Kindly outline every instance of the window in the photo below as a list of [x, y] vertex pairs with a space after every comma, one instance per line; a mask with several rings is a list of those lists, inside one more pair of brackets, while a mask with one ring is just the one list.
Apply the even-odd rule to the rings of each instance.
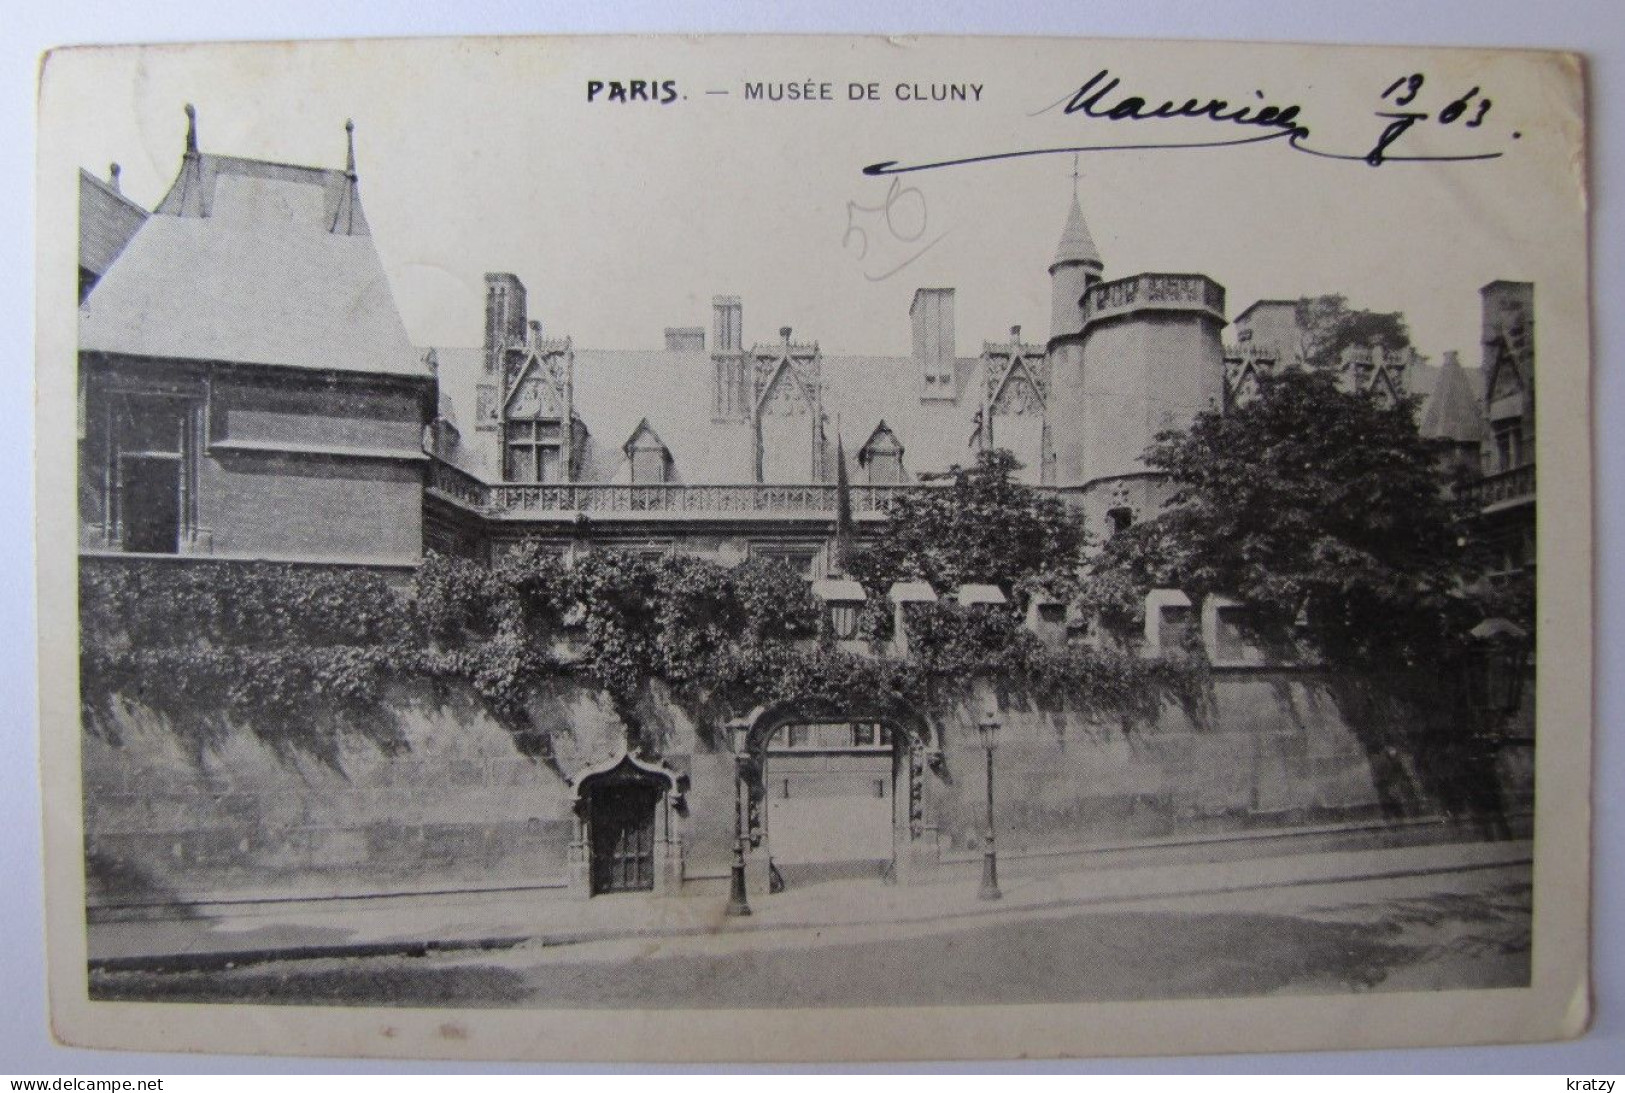
[[858, 621], [858, 604], [846, 602], [837, 602], [830, 605], [830, 615], [833, 633], [837, 640], [850, 640], [856, 636]]
[[1165, 650], [1175, 650], [1185, 648], [1194, 640], [1196, 619], [1194, 610], [1191, 606], [1177, 605], [1165, 605], [1160, 607], [1159, 646]]
[[1521, 421], [1515, 418], [1494, 423], [1494, 438], [1495, 448], [1499, 462], [1498, 470], [1508, 470], [1522, 465]]
[[752, 558], [782, 563], [788, 566], [804, 579], [812, 579], [814, 564], [818, 551], [817, 547], [805, 546], [754, 545], [750, 548]]
[[1067, 605], [1063, 603], [1049, 602], [1043, 602], [1038, 605], [1038, 616], [1044, 623], [1057, 625], [1062, 624], [1066, 621], [1067, 613]]
[[196, 526], [195, 409], [189, 400], [165, 395], [128, 394], [116, 397], [111, 404], [109, 478], [111, 519], [110, 540], [129, 552], [177, 554], [185, 537]]
[[560, 422], [554, 421], [510, 421], [506, 426], [505, 479], [510, 482], [533, 483], [556, 483], [563, 480], [561, 469], [562, 429]]
[[869, 483], [873, 485], [886, 485], [902, 483], [901, 452], [875, 452], [870, 455], [868, 469]]
[[633, 451], [631, 465], [633, 484], [663, 484], [666, 480], [666, 454], [664, 448], [640, 448]]
[[1226, 606], [1217, 609], [1215, 615], [1216, 659], [1223, 661], [1237, 661], [1247, 659], [1253, 650], [1248, 637], [1246, 607]]
[[901, 484], [904, 480], [902, 464], [903, 449], [896, 437], [882, 420], [860, 450], [858, 456], [859, 465], [867, 469], [869, 485]]
[[1112, 536], [1127, 530], [1133, 524], [1133, 514], [1131, 509], [1125, 506], [1111, 508], [1106, 514]]
[[825, 722], [787, 725], [775, 734], [770, 746], [775, 750], [805, 750], [842, 752], [860, 749], [867, 751], [882, 751], [891, 747], [892, 741], [890, 730], [882, 724], [871, 722]]

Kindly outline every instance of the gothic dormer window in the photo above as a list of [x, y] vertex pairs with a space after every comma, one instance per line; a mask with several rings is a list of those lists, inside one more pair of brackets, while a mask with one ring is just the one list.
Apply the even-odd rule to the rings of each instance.
[[817, 343], [792, 343], [790, 327], [780, 328], [781, 341], [776, 344], [755, 346], [751, 351], [757, 444], [757, 480], [764, 483], [801, 484], [819, 480], [825, 465], [821, 397], [821, 354]]
[[873, 485], [901, 484], [904, 480], [902, 462], [904, 448], [882, 420], [858, 453], [858, 466], [867, 470], [869, 483]]
[[638, 485], [651, 484], [664, 484], [670, 480], [672, 463], [669, 451], [645, 418], [627, 442], [624, 448], [630, 468], [631, 482]]
[[563, 481], [562, 466], [563, 434], [562, 423], [556, 419], [509, 421], [505, 427], [505, 453], [504, 476], [507, 481], [523, 483], [555, 483]]
[[513, 354], [505, 378], [505, 396], [503, 402], [503, 476], [506, 481], [520, 483], [562, 483], [573, 477], [574, 457], [579, 444], [571, 410], [571, 377], [573, 373], [573, 353], [569, 339], [553, 342], [542, 341], [533, 325], [530, 340], [522, 354]]

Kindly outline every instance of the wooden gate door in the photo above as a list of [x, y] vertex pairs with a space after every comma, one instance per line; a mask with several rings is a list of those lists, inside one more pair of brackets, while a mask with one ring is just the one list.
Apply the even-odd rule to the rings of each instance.
[[645, 785], [604, 785], [592, 791], [590, 814], [593, 894], [626, 891], [646, 891], [654, 888], [654, 845], [655, 813], [658, 791]]

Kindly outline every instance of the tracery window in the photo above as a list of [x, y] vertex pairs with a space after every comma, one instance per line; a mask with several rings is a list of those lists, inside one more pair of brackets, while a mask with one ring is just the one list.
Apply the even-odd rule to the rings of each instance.
[[556, 420], [538, 420], [534, 421], [509, 421], [505, 428], [505, 451], [504, 476], [507, 481], [523, 483], [557, 483], [563, 480], [561, 457], [562, 447], [562, 424]]

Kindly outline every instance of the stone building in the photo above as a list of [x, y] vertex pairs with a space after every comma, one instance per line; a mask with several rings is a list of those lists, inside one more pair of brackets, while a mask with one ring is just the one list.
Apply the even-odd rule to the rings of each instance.
[[[856, 535], [876, 526], [897, 491], [930, 489], [982, 449], [1011, 449], [1028, 484], [1064, 498], [1099, 537], [1155, 513], [1165, 489], [1139, 458], [1158, 433], [1243, 397], [1261, 370], [1291, 361], [1290, 303], [1263, 300], [1236, 317], [1236, 345], [1224, 347], [1225, 289], [1203, 274], [1139, 273], [1111, 280], [1074, 195], [1048, 270], [1053, 297], [1047, 337], [1026, 338], [1018, 326], [962, 355], [952, 286], [919, 287], [909, 309], [908, 356], [826, 354], [813, 331], [748, 336], [741, 297], [715, 296], [707, 329], [684, 317], [649, 349], [595, 349], [543, 325], [518, 276], [487, 274], [483, 345], [412, 347], [362, 212], [352, 142], [343, 171], [202, 153], [192, 115], [177, 178], [150, 214], [90, 175], [81, 175], [79, 551], [85, 567], [139, 559], [264, 559], [409, 572], [429, 549], [488, 559], [522, 539], [551, 544], [561, 559], [600, 548], [790, 562], [839, 610], [855, 586], [829, 572], [839, 479], [846, 478]], [[86, 844], [121, 876], [148, 875], [173, 900], [246, 891], [301, 895], [509, 885], [580, 895], [719, 882], [738, 846], [741, 785], [750, 780], [753, 888], [853, 863], [900, 878], [976, 858], [981, 834], [977, 710], [958, 709], [937, 724], [911, 711], [760, 709], [704, 726], [654, 694], [660, 754], [629, 753], [625, 726], [601, 695], [571, 681], [546, 698], [541, 716], [560, 729], [551, 767], [519, 753], [501, 726], [467, 696], [403, 695], [401, 751], [358, 745], [338, 770], [290, 765], [245, 731], [198, 758], [133, 713], [119, 739], [85, 739]], [[1225, 637], [1225, 604], [1193, 605], [1171, 589], [1147, 617], [1151, 649], [1165, 618], [1199, 628], [1213, 655], [1212, 728], [1172, 705], [1134, 730], [1032, 705], [1005, 712], [1006, 852], [1048, 853], [1093, 843], [1422, 808], [1397, 759], [1379, 753], [1313, 672], [1258, 663]], [[1500, 282], [1485, 288], [1486, 486], [1506, 512], [1534, 512], [1494, 483], [1532, 483], [1533, 371], [1529, 287]], [[1458, 360], [1433, 371], [1409, 356], [1353, 353], [1344, 360], [1345, 381], [1385, 391], [1437, 390], [1423, 423], [1469, 452], [1481, 422]], [[891, 590], [897, 606], [951, 592], [918, 584]]]
[[423, 554], [424, 427], [433, 417], [435, 378], [407, 338], [360, 204], [352, 145], [345, 170], [293, 166], [201, 152], [191, 108], [181, 169], [165, 197], [149, 215], [83, 175], [80, 331], [80, 551], [413, 566]]
[[1474, 489], [1483, 515], [1486, 537], [1497, 551], [1496, 576], [1503, 577], [1534, 573], [1536, 532], [1534, 286], [1528, 283], [1497, 280], [1481, 288], [1482, 305], [1483, 401], [1486, 435], [1481, 449], [1483, 480]]
[[[1446, 351], [1439, 366], [1429, 364], [1412, 349], [1386, 352], [1381, 345], [1346, 347], [1338, 360], [1338, 381], [1347, 390], [1371, 390], [1389, 399], [1405, 394], [1421, 397], [1417, 424], [1422, 435], [1445, 445], [1444, 461], [1476, 480], [1467, 487], [1481, 513], [1483, 533], [1495, 555], [1490, 576], [1495, 581], [1533, 572], [1535, 539], [1534, 400], [1534, 285], [1500, 279], [1481, 287], [1481, 366], [1470, 371], [1461, 364], [1459, 351]], [[1225, 405], [1236, 405], [1254, 396], [1259, 378], [1279, 368], [1304, 366], [1304, 337], [1294, 300], [1258, 300], [1232, 321], [1233, 343], [1225, 348]]]
[[719, 295], [713, 300], [709, 348], [701, 326], [667, 327], [664, 346], [643, 350], [600, 350], [578, 345], [566, 334], [545, 333], [517, 276], [488, 273], [484, 346], [425, 350], [441, 392], [428, 501], [429, 543], [445, 550], [482, 554], [520, 537], [543, 537], [565, 550], [601, 545], [648, 552], [684, 551], [721, 558], [780, 557], [814, 577], [825, 575], [839, 454], [844, 454], [858, 526], [878, 521], [890, 493], [931, 483], [972, 462], [978, 449], [1008, 448], [1022, 464], [1021, 480], [1060, 493], [1101, 532], [1156, 511], [1160, 495], [1139, 458], [1159, 430], [1178, 426], [1223, 398], [1224, 290], [1202, 275], [1146, 273], [1110, 281], [1074, 196], [1049, 273], [1054, 292], [1049, 338], [1029, 342], [1017, 325], [972, 356], [960, 355], [953, 287], [920, 287], [909, 310], [913, 352], [909, 356], [835, 355], [784, 326], [774, 338], [746, 342], [742, 299]]

